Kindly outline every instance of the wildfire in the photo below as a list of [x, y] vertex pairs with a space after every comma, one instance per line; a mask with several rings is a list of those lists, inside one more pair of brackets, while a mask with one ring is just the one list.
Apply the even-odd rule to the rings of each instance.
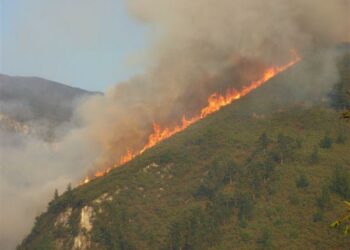
[[[300, 61], [301, 57], [295, 55], [295, 59], [288, 63], [284, 65], [280, 66], [273, 66], [267, 69], [264, 73], [261, 78], [257, 80], [252, 82], [248, 85], [244, 87], [240, 90], [232, 89], [228, 89], [225, 95], [221, 95], [218, 93], [214, 93], [209, 96], [207, 106], [201, 109], [199, 113], [193, 117], [188, 119], [184, 115], [182, 118], [182, 123], [172, 128], [161, 128], [160, 125], [154, 122], [153, 125], [153, 133], [149, 135], [148, 140], [141, 150], [133, 152], [133, 151], [127, 149], [127, 153], [123, 156], [120, 159], [114, 166], [102, 171], [98, 172], [94, 174], [94, 178], [97, 178], [103, 176], [108, 173], [114, 168], [124, 164], [130, 161], [134, 158], [160, 142], [187, 128], [192, 124], [198, 121], [219, 110], [223, 107], [228, 105], [237, 100], [245, 96], [262, 85], [275, 76], [279, 73], [284, 71], [295, 64]], [[84, 181], [83, 184], [87, 183], [91, 180], [88, 176]]]

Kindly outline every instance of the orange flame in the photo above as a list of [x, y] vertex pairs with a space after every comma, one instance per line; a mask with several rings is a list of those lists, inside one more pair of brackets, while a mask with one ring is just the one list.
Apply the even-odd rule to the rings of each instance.
[[[160, 142], [187, 128], [192, 124], [198, 121], [219, 110], [223, 107], [228, 105], [237, 100], [245, 96], [254, 90], [261, 86], [279, 73], [284, 71], [292, 66], [302, 59], [296, 55], [294, 60], [282, 66], [272, 66], [266, 70], [261, 78], [257, 80], [252, 82], [248, 85], [244, 87], [239, 91], [235, 89], [228, 89], [225, 95], [221, 95], [217, 93], [213, 93], [208, 99], [208, 103], [206, 107], [202, 108], [199, 114], [189, 119], [187, 119], [183, 116], [181, 124], [176, 126], [172, 128], [167, 128], [161, 129], [160, 125], [154, 122], [153, 125], [153, 133], [148, 137], [148, 141], [141, 150], [133, 152], [128, 149], [126, 154], [120, 158], [119, 162], [115, 164], [113, 168], [117, 167], [126, 163], [130, 161], [134, 158]], [[112, 168], [107, 168], [109, 169], [95, 173], [94, 178], [97, 178], [103, 176], [112, 170]], [[91, 178], [87, 177], [82, 183], [85, 184], [89, 182]]]

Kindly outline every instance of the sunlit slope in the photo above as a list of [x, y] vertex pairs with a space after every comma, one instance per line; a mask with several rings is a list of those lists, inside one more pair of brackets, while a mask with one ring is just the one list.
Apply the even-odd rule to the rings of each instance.
[[[299, 77], [299, 66], [278, 76], [253, 93], [186, 129], [137, 157], [123, 167], [113, 170], [107, 175], [64, 194], [50, 204], [48, 211], [39, 217], [33, 230], [19, 249], [73, 249], [126, 249], [251, 249], [264, 248], [287, 249], [346, 249], [350, 242], [336, 231], [330, 231], [328, 225], [344, 211], [341, 202], [348, 195], [334, 188], [336, 168], [345, 176], [350, 172], [350, 126], [339, 120], [339, 114], [319, 104], [315, 106], [308, 105], [309, 98], [304, 98], [297, 87], [309, 82], [295, 82]], [[320, 143], [327, 134], [333, 143], [330, 148], [321, 148]], [[266, 144], [258, 141], [264, 132], [267, 136]], [[349, 139], [337, 140], [343, 135]], [[317, 158], [311, 157], [316, 149]]]

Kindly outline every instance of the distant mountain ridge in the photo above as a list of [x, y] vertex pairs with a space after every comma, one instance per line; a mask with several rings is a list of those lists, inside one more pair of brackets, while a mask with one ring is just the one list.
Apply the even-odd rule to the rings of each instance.
[[17, 77], [0, 74], [0, 112], [20, 122], [27, 122], [35, 120], [46, 120], [58, 124], [70, 119], [74, 109], [80, 98], [101, 93], [89, 91], [69, 86], [56, 82], [36, 77]]

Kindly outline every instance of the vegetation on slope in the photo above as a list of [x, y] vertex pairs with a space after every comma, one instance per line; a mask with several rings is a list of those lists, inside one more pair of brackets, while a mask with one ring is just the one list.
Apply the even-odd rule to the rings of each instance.
[[[349, 127], [341, 123], [335, 122], [338, 114], [333, 111], [324, 109], [304, 109], [291, 107], [285, 110], [264, 117], [248, 116], [239, 118], [227, 110], [200, 123], [151, 150], [124, 167], [114, 171], [106, 177], [95, 180], [90, 184], [68, 192], [52, 201], [46, 213], [39, 217], [32, 233], [25, 241], [20, 249], [48, 249], [57, 245], [57, 240], [64, 240], [66, 249], [71, 248], [74, 237], [78, 234], [80, 209], [86, 205], [93, 206], [96, 212], [91, 233], [91, 249], [202, 249], [210, 246], [214, 249], [251, 249], [257, 247], [275, 247], [281, 249], [296, 249], [317, 247], [324, 248], [341, 248], [349, 244], [349, 240], [329, 230], [328, 225], [342, 213], [341, 202], [350, 197], [350, 160], [347, 156], [350, 148]], [[74, 209], [67, 228], [55, 227], [54, 222], [61, 211], [69, 207]], [[92, 202], [107, 193], [114, 199], [98, 204]], [[321, 147], [324, 137], [332, 140], [331, 146]], [[339, 135], [345, 131], [345, 139], [336, 143]]]
[[[346, 249], [350, 243], [349, 239], [328, 226], [343, 213], [343, 200], [350, 198], [350, 124], [339, 120], [339, 113], [324, 106], [313, 107], [289, 100], [275, 93], [289, 93], [285, 86], [273, 85], [279, 81], [278, 77], [270, 83], [252, 94], [167, 140], [120, 168], [112, 171], [106, 176], [73, 190], [69, 189], [62, 195], [54, 198], [49, 205], [48, 211], [37, 218], [34, 229], [17, 249], [126, 249]], [[91, 226], [86, 221], [86, 213]]]

